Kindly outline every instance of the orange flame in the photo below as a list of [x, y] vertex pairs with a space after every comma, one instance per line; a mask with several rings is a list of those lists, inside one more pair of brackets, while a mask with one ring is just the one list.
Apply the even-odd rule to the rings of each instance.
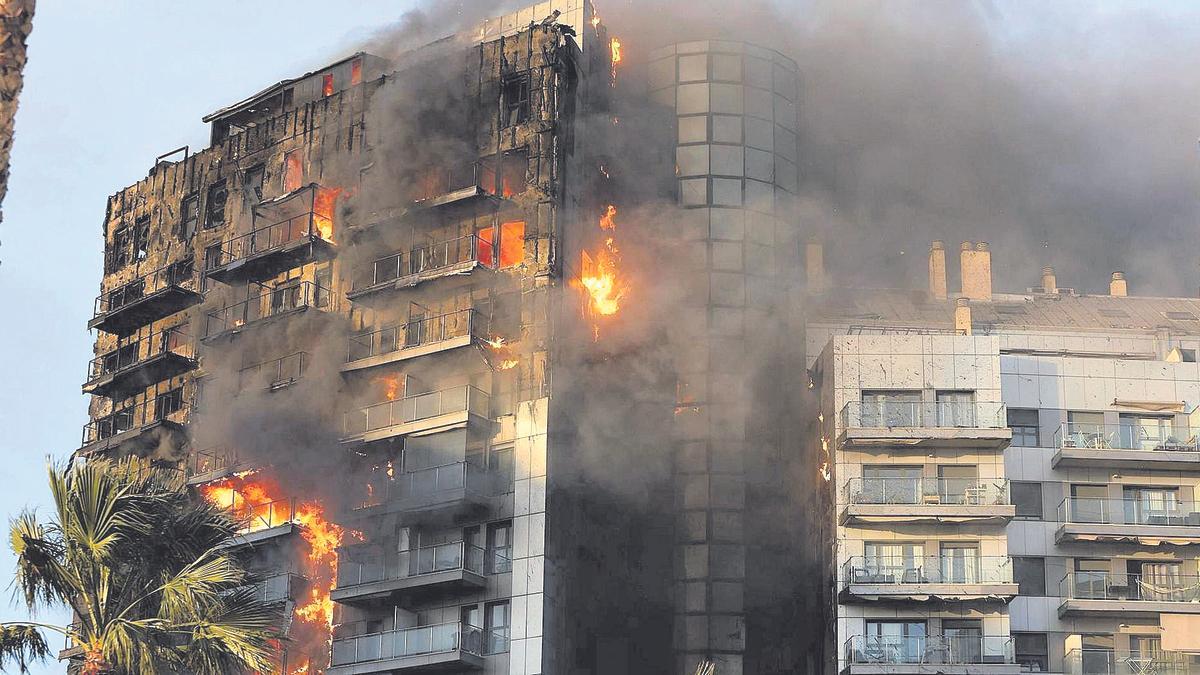
[[[612, 233], [604, 239], [603, 246], [592, 253], [581, 251], [581, 271], [580, 278], [572, 281], [572, 286], [588, 293], [587, 309], [593, 317], [614, 315], [619, 311], [628, 288], [620, 273], [621, 254], [615, 243], [615, 237], [617, 209], [612, 205], [608, 205], [601, 216], [598, 225], [601, 230]], [[599, 339], [599, 324], [593, 323], [593, 339]]]
[[395, 400], [401, 393], [403, 381], [399, 375], [382, 375], [373, 378], [373, 382], [381, 383], [384, 390], [384, 395], [386, 400], [391, 401]]
[[313, 213], [313, 223], [321, 238], [331, 242], [334, 241], [334, 214], [336, 202], [343, 191], [341, 188], [334, 188], [318, 187], [314, 196]]
[[519, 363], [519, 359], [514, 352], [511, 344], [502, 336], [493, 336], [483, 340], [484, 344], [489, 347], [498, 359], [494, 367], [497, 370], [508, 370], [516, 367]]
[[622, 44], [618, 38], [614, 37], [610, 39], [611, 63], [611, 83], [615, 88], [617, 72], [617, 66], [622, 60]]

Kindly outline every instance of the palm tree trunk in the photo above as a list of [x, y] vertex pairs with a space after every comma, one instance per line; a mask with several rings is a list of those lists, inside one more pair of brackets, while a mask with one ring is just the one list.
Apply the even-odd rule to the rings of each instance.
[[[14, 130], [13, 126], [19, 95], [23, 85], [23, 71], [26, 61], [26, 42], [31, 30], [36, 0], [0, 0], [0, 207], [7, 192], [10, 154]], [[4, 219], [0, 210], [0, 223]]]

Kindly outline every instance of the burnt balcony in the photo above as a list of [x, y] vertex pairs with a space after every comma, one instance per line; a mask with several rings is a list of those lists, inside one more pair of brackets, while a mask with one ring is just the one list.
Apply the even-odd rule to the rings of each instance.
[[1106, 498], [1067, 497], [1058, 505], [1058, 519], [1061, 524], [1056, 532], [1056, 542], [1092, 542], [1133, 543], [1141, 545], [1187, 545], [1200, 543], [1200, 504], [1170, 499]]
[[916, 675], [926, 673], [942, 673], [946, 675], [1015, 675], [1023, 671], [1016, 661], [1013, 638], [1005, 636], [961, 635], [944, 636], [932, 635], [928, 636], [853, 636], [845, 643], [845, 666], [842, 672], [846, 675]]
[[484, 423], [489, 419], [489, 395], [476, 387], [467, 384], [438, 391], [413, 394], [344, 413], [344, 428], [342, 442], [356, 444], [365, 443], [466, 425], [471, 422]]
[[1156, 618], [1159, 613], [1200, 614], [1200, 577], [1177, 573], [1173, 570], [1168, 569], [1153, 573], [1116, 573], [1109, 571], [1069, 571], [1060, 582], [1060, 596], [1062, 600], [1057, 612], [1060, 618], [1071, 616], [1099, 616]]
[[948, 555], [914, 556], [852, 557], [842, 567], [842, 590], [843, 602], [902, 601], [932, 602], [943, 601], [1007, 601], [1017, 594], [1017, 585], [1013, 580], [1012, 562], [1008, 556]]
[[305, 352], [298, 352], [243, 368], [238, 371], [238, 392], [257, 391], [277, 391], [293, 385], [302, 379], [311, 361], [310, 356]]
[[79, 454], [86, 455], [122, 449], [142, 450], [156, 446], [164, 440], [179, 442], [186, 438], [185, 427], [191, 407], [183, 399], [182, 388], [177, 388], [117, 409], [106, 415], [93, 419], [84, 426]]
[[441, 624], [403, 628], [377, 633], [335, 639], [332, 643], [330, 668], [326, 671], [330, 675], [364, 675], [370, 673], [427, 672], [450, 670], [481, 669], [484, 663], [483, 656], [487, 647], [483, 629], [459, 622]]
[[1106, 424], [1063, 423], [1054, 435], [1055, 454], [1052, 459], [1052, 467], [1086, 468], [1157, 469], [1191, 471], [1200, 470], [1200, 429], [1186, 425]]
[[88, 322], [88, 327], [124, 337], [147, 325], [183, 310], [200, 302], [203, 298], [196, 290], [193, 262], [189, 259], [154, 270], [97, 297], [95, 301], [93, 318]]
[[341, 368], [342, 372], [355, 371], [464, 347], [487, 338], [483, 320], [475, 310], [469, 309], [415, 320], [399, 325], [350, 336], [347, 345], [346, 362]]
[[312, 184], [254, 206], [252, 231], [223, 241], [217, 256], [205, 260], [205, 278], [227, 283], [265, 280], [291, 269], [313, 261], [328, 259], [335, 254], [334, 235], [334, 206], [338, 190]]
[[352, 289], [347, 295], [352, 300], [360, 300], [370, 295], [386, 290], [407, 288], [436, 279], [470, 273], [478, 269], [495, 269], [497, 258], [493, 243], [478, 235], [469, 235], [414, 248], [407, 252], [398, 252], [378, 259], [362, 269], [352, 280]]
[[189, 485], [198, 485], [215, 481], [229, 476], [236, 472], [246, 469], [247, 465], [241, 462], [236, 451], [226, 447], [215, 447], [193, 452], [188, 455], [186, 462], [185, 473]]
[[123, 345], [92, 360], [89, 365], [88, 378], [82, 387], [83, 393], [105, 396], [121, 399], [156, 382], [160, 382], [195, 369], [197, 365], [193, 341], [178, 327], [153, 333]]
[[254, 544], [292, 534], [299, 527], [295, 499], [285, 498], [269, 501], [260, 501], [250, 500], [235, 489], [226, 489], [222, 488], [218, 493], [207, 493], [206, 497], [218, 506], [226, 509], [238, 524], [238, 534], [225, 545], [234, 548]]
[[1087, 649], [1072, 649], [1065, 655], [1063, 672], [1069, 675], [1200, 675], [1200, 655], [1164, 651], [1160, 649], [1139, 650]]
[[490, 197], [497, 194], [495, 168], [488, 162], [476, 161], [430, 172], [416, 185], [411, 197], [415, 206], [422, 208], [432, 208], [461, 203]]
[[385, 473], [372, 478], [368, 483], [368, 497], [354, 508], [354, 516], [368, 516], [401, 512], [411, 516], [425, 515], [432, 518], [447, 513], [452, 514], [485, 505], [493, 490], [492, 476], [482, 467], [471, 461], [460, 461], [432, 467], [396, 472], [389, 476]]
[[458, 541], [403, 551], [393, 552], [370, 546], [359, 546], [343, 549], [339, 554], [337, 586], [331, 593], [332, 600], [339, 602], [373, 602], [386, 599], [402, 592], [409, 595], [419, 591], [450, 589], [480, 589], [485, 588], [488, 574], [511, 570], [511, 561], [496, 552], [489, 552], [480, 547]]
[[305, 281], [270, 289], [247, 299], [205, 314], [202, 339], [207, 341], [236, 333], [272, 318], [286, 316], [311, 310], [326, 312], [333, 312], [337, 306], [332, 292], [312, 282]]
[[1015, 506], [1011, 504], [1007, 480], [1001, 479], [867, 477], [854, 477], [846, 482], [840, 516], [842, 524], [905, 523], [932, 522], [959, 523], [1005, 523], [1015, 517]]
[[865, 449], [894, 447], [1004, 449], [1011, 440], [1011, 431], [1007, 426], [1006, 406], [1001, 402], [935, 402], [877, 401], [851, 401], [844, 406], [840, 414], [839, 444], [842, 448]]

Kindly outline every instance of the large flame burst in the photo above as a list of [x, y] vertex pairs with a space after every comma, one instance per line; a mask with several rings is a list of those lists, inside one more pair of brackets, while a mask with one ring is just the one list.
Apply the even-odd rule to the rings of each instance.
[[343, 192], [343, 188], [331, 187], [318, 187], [314, 196], [313, 209], [313, 223], [321, 238], [331, 242], [334, 242], [334, 213], [337, 199]]
[[595, 319], [615, 315], [620, 309], [628, 287], [620, 272], [620, 253], [615, 243], [615, 237], [617, 209], [612, 205], [608, 205], [600, 217], [598, 225], [600, 230], [606, 233], [602, 246], [591, 252], [581, 251], [581, 270], [579, 279], [573, 281], [572, 286], [587, 292], [587, 312], [593, 317], [593, 338], [599, 340], [599, 325]]
[[341, 546], [345, 532], [343, 528], [327, 519], [323, 505], [317, 501], [306, 501], [294, 506], [274, 482], [254, 471], [237, 474], [229, 478], [201, 486], [200, 491], [204, 498], [214, 504], [227, 509], [243, 523], [248, 532], [290, 523], [300, 524], [300, 533], [307, 547], [304, 563], [308, 586], [307, 597], [297, 598], [293, 615], [296, 620], [310, 627], [320, 638], [319, 644], [301, 644], [302, 661], [290, 669], [291, 673], [323, 672], [324, 668], [310, 662], [312, 655], [327, 652], [332, 636], [334, 605], [329, 595], [336, 583], [338, 561], [337, 549]]

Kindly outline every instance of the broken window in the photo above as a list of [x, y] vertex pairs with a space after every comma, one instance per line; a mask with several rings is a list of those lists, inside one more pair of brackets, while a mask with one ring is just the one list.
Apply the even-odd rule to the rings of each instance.
[[352, 60], [351, 65], [351, 78], [350, 85], [359, 85], [362, 81], [362, 58]]
[[265, 167], [260, 164], [246, 170], [243, 186], [245, 196], [254, 203], [262, 201], [263, 195], [263, 189], [265, 174]]
[[150, 230], [150, 215], [144, 215], [136, 219], [135, 224], [133, 247], [134, 252], [133, 257], [134, 261], [141, 263], [147, 258], [148, 254]]
[[155, 403], [155, 418], [160, 421], [164, 419], [169, 415], [182, 409], [183, 405], [183, 391], [182, 387], [178, 387], [157, 396]]
[[189, 239], [195, 234], [199, 220], [199, 195], [191, 195], [184, 198], [181, 205], [181, 222], [178, 234], [183, 239]]
[[173, 285], [180, 285], [184, 284], [190, 280], [194, 273], [194, 262], [192, 258], [188, 257], [172, 264], [168, 267], [167, 274], [167, 283]]
[[332, 286], [332, 267], [328, 266], [315, 271], [314, 303], [316, 307], [323, 308], [329, 305], [331, 297], [330, 290]]
[[526, 74], [506, 77], [502, 83], [502, 127], [510, 127], [525, 122], [529, 116], [529, 99], [530, 87], [529, 78]]
[[489, 267], [494, 266], [494, 227], [489, 227], [479, 230], [476, 234], [476, 259], [479, 264]]
[[206, 206], [207, 210], [204, 224], [205, 228], [215, 228], [225, 223], [225, 210], [227, 198], [227, 188], [226, 181], [222, 179], [212, 184], [209, 188], [207, 194]]
[[283, 187], [285, 193], [293, 191], [297, 189], [301, 186], [303, 178], [303, 164], [302, 157], [299, 150], [293, 150], [285, 154], [284, 182]]
[[129, 225], [120, 225], [113, 233], [112, 242], [106, 257], [106, 273], [113, 273], [129, 263], [133, 243], [134, 231]]
[[524, 192], [527, 186], [526, 173], [528, 166], [528, 157], [525, 149], [507, 152], [503, 155], [501, 163], [501, 195], [506, 198]]
[[505, 268], [515, 266], [524, 261], [524, 243], [525, 221], [504, 222], [500, 227], [499, 268]]
[[285, 311], [295, 309], [301, 306], [301, 285], [297, 282], [274, 289], [271, 294], [271, 308], [270, 315], [275, 315]]
[[323, 76], [322, 85], [323, 96], [331, 96], [334, 92], [334, 78], [332, 73], [328, 73]]

